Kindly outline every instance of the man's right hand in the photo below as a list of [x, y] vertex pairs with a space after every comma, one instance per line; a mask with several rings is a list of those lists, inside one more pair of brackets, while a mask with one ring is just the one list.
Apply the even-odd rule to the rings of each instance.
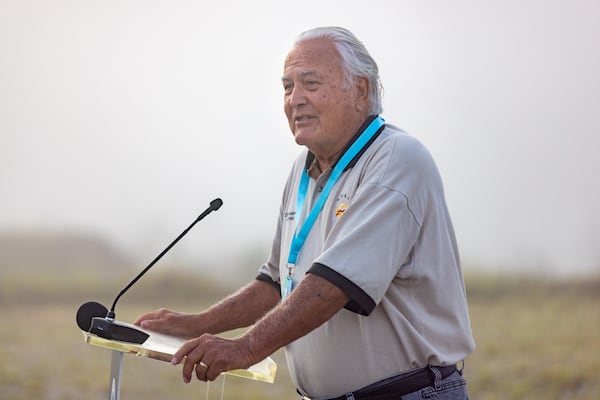
[[144, 314], [135, 319], [134, 324], [151, 331], [188, 339], [196, 338], [205, 333], [216, 334], [235, 329], [247, 327], [253, 324], [266, 313], [277, 305], [280, 299], [279, 290], [270, 284], [259, 280], [255, 280], [250, 283], [225, 299], [197, 314], [191, 314], [172, 311], [164, 308]]
[[197, 325], [198, 315], [194, 314], [182, 313], [173, 311], [163, 308], [143, 314], [134, 321], [134, 325], [139, 326], [144, 329], [156, 332], [187, 339], [196, 337], [203, 333]]

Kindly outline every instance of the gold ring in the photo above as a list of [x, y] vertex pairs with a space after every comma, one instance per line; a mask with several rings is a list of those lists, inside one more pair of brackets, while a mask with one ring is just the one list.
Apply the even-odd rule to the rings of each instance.
[[199, 365], [206, 369], [208, 369], [208, 365], [202, 361], [201, 362], [200, 360]]

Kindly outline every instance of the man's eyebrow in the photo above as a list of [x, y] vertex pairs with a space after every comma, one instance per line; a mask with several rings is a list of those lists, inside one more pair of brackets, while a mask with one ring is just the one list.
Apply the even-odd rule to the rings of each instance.
[[[310, 70], [306, 70], [308, 71], [301, 71], [300, 74], [301, 78], [304, 78], [312, 76], [318, 76], [318, 74], [316, 71]], [[293, 80], [289, 75], [285, 75], [280, 79], [284, 82], [288, 82]]]
[[300, 75], [304, 78], [308, 76], [315, 75], [319, 75], [315, 72], [317, 71], [302, 71], [301, 70]]

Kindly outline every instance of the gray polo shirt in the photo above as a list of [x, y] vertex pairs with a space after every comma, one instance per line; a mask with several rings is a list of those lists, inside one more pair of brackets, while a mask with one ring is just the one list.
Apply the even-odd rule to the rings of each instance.
[[[352, 299], [347, 305], [322, 326], [287, 346], [286, 355], [292, 379], [303, 394], [318, 398], [335, 397], [391, 376], [428, 365], [450, 365], [464, 359], [474, 348], [461, 269], [455, 236], [446, 205], [441, 178], [432, 157], [419, 141], [393, 126], [387, 126], [339, 178], [301, 249], [293, 274], [294, 281], [299, 283], [308, 272], [319, 275], [342, 289]], [[269, 260], [260, 268], [259, 278], [279, 285], [287, 274], [287, 257], [296, 225], [295, 207], [300, 176], [307, 163], [307, 150], [295, 162], [285, 187], [275, 236]], [[299, 226], [318, 197], [330, 174], [329, 170], [315, 178], [311, 176], [304, 210], [299, 221]]]

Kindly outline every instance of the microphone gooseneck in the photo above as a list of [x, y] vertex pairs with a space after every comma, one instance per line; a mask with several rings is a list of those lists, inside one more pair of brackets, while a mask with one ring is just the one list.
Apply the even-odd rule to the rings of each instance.
[[193, 223], [186, 229], [119, 293], [115, 299], [110, 310], [109, 310], [101, 304], [96, 302], [88, 302], [83, 304], [77, 312], [76, 318], [79, 328], [84, 331], [105, 339], [138, 344], [144, 343], [149, 338], [149, 333], [133, 325], [121, 322], [115, 320], [115, 307], [118, 301], [125, 292], [130, 288], [192, 228], [195, 224], [201, 220], [211, 212], [219, 209], [223, 203], [221, 199], [217, 198], [210, 202], [209, 207], [197, 217]]
[[222, 206], [223, 202], [219, 197], [211, 201], [209, 207], [205, 210], [175, 239], [143, 270], [126, 286], [122, 289], [116, 297], [110, 309], [106, 315], [106, 319], [110, 320], [114, 320], [115, 316], [115, 308], [118, 301], [146, 272], [170, 250], [177, 242], [191, 230], [193, 226], [204, 218], [213, 211], [217, 210]]

